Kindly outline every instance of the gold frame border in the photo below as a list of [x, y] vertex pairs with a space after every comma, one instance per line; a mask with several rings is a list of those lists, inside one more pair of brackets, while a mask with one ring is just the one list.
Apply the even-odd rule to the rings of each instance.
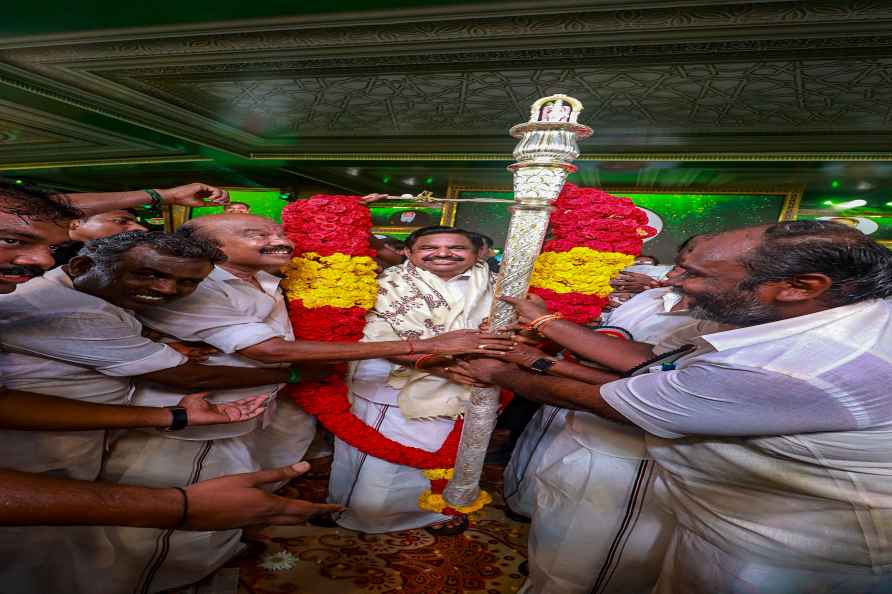
[[[447, 203], [442, 203], [439, 225], [448, 226], [453, 226], [456, 215], [456, 204], [449, 202]], [[380, 226], [371, 228], [372, 234], [406, 233], [410, 233], [423, 227]], [[408, 200], [403, 202], [386, 203], [390, 206], [414, 206], [431, 207], [426, 203]]]
[[[647, 162], [656, 161], [709, 162], [732, 161], [757, 162], [812, 161], [816, 162], [831, 161], [892, 161], [892, 152], [791, 152], [785, 153], [747, 152], [705, 153], [639, 152], [637, 153], [585, 153], [575, 160], [580, 161], [628, 161]], [[363, 152], [333, 153], [326, 152], [312, 153], [275, 153], [261, 154], [251, 153], [248, 158], [253, 161], [274, 160], [299, 161], [473, 161], [501, 161], [510, 162], [514, 160], [510, 153], [494, 152], [447, 152], [437, 153], [427, 152], [367, 153]]]
[[[762, 188], [755, 186], [724, 186], [717, 190], [702, 186], [668, 187], [607, 186], [598, 188], [608, 192], [646, 193], [655, 194], [726, 194], [779, 195], [785, 197], [779, 214], [778, 221], [796, 220], [798, 215], [805, 186], [766, 187]], [[504, 186], [475, 187], [450, 184], [447, 191], [447, 199], [458, 199], [461, 192], [513, 192], [513, 188]], [[450, 226], [454, 224], [457, 210], [454, 210]]]

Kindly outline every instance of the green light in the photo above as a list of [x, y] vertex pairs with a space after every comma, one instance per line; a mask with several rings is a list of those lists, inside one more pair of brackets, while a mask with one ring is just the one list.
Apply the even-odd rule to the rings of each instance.
[[834, 203], [830, 200], [827, 200], [822, 203], [823, 205], [832, 206], [833, 204]]
[[831, 187], [835, 189], [840, 187], [840, 182], [837, 180], [832, 180], [831, 185]]
[[24, 183], [24, 181], [20, 179], [16, 179], [15, 182], [15, 183], [20, 185]]
[[385, 183], [386, 184], [390, 182], [391, 178], [390, 176], [384, 176], [382, 180], [384, 184]]
[[892, 206], [892, 202], [886, 202], [885, 205], [888, 206]]
[[432, 177], [428, 177], [425, 179], [425, 183], [427, 184], [431, 184], [433, 182], [433, 178]]

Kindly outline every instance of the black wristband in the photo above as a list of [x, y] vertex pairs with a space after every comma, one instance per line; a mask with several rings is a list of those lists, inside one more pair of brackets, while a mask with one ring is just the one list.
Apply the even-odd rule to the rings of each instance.
[[168, 407], [172, 414], [172, 421], [169, 427], [164, 430], [166, 431], [175, 431], [180, 430], [188, 426], [188, 415], [186, 409], [178, 406]]
[[147, 193], [150, 198], [151, 202], [150, 203], [153, 208], [160, 208], [163, 204], [163, 199], [159, 192], [153, 189], [146, 189], [142, 191]]

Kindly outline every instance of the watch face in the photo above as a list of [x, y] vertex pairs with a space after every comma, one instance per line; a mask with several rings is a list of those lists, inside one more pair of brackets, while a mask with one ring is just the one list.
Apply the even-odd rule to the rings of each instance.
[[541, 358], [532, 363], [530, 367], [534, 370], [540, 373], [544, 373], [548, 371], [556, 362], [548, 359]]

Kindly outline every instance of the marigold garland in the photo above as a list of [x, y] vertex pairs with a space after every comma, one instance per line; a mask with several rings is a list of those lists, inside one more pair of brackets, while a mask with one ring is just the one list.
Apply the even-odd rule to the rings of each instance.
[[[377, 290], [374, 254], [369, 245], [371, 222], [368, 210], [356, 196], [318, 196], [296, 202], [283, 209], [282, 217], [286, 233], [295, 244], [295, 256], [286, 270], [285, 288], [295, 337], [299, 340], [356, 342], [362, 338], [367, 310], [374, 306]], [[341, 366], [340, 372], [317, 381], [307, 381], [286, 387], [288, 395], [341, 440], [373, 456], [394, 463], [422, 469], [448, 469], [454, 464], [463, 425], [461, 420], [456, 421], [450, 433], [436, 452], [404, 445], [384, 436], [351, 413], [347, 386], [343, 378], [347, 366]], [[433, 493], [441, 493], [448, 479], [431, 480]], [[437, 506], [445, 514], [462, 514], [448, 506]]]
[[376, 263], [370, 256], [349, 256], [338, 253], [327, 256], [323, 256], [315, 252], [308, 252], [292, 259], [291, 265], [287, 269], [287, 296], [292, 300], [300, 300], [306, 308], [326, 307], [345, 308], [357, 307], [367, 310], [374, 306], [377, 293]]
[[543, 244], [543, 250], [536, 262], [530, 285], [530, 292], [542, 297], [551, 311], [560, 312], [565, 318], [578, 323], [588, 323], [598, 318], [612, 289], [609, 284], [610, 279], [634, 261], [634, 256], [640, 254], [643, 239], [654, 234], [656, 230], [646, 225], [648, 216], [628, 198], [617, 197], [595, 188], [583, 188], [567, 183], [555, 203], [550, 219], [551, 238]]
[[[362, 336], [367, 310], [374, 306], [377, 288], [372, 249], [369, 245], [371, 216], [358, 197], [318, 195], [286, 206], [282, 215], [285, 231], [295, 244], [295, 256], [287, 269], [285, 285], [295, 337], [300, 340], [357, 342]], [[611, 275], [629, 264], [640, 251], [642, 238], [654, 233], [646, 224], [646, 216], [626, 198], [617, 198], [603, 192], [566, 184], [551, 218], [552, 236], [536, 264], [531, 291], [540, 294], [554, 311], [559, 311], [571, 320], [586, 322], [596, 318], [605, 304]], [[451, 475], [461, 434], [462, 420], [457, 421], [439, 449], [433, 452], [407, 446], [385, 437], [352, 414], [342, 367], [340, 372], [320, 380], [288, 386], [288, 395], [340, 439], [364, 452], [390, 462], [426, 470], [432, 488], [419, 497], [419, 508], [451, 515], [470, 514], [492, 501], [484, 490], [472, 505], [453, 508], [441, 496]], [[503, 407], [510, 398], [510, 393], [502, 391]]]

